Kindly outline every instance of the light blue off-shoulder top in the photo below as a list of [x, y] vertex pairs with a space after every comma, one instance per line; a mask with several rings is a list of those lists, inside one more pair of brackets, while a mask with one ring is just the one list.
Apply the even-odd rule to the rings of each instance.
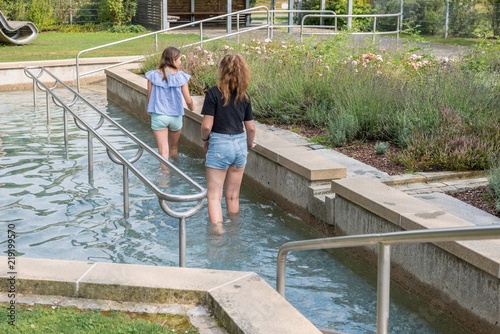
[[176, 74], [167, 74], [168, 80], [163, 80], [163, 74], [156, 69], [144, 73], [146, 77], [152, 84], [152, 88], [147, 110], [149, 113], [153, 113], [174, 116], [180, 116], [184, 115], [183, 100], [181, 89], [182, 86], [188, 82], [191, 76], [184, 72], [179, 70]]

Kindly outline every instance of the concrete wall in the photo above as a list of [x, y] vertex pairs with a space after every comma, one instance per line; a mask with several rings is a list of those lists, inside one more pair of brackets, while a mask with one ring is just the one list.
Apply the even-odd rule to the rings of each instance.
[[[398, 244], [391, 247], [391, 277], [408, 290], [418, 295], [454, 317], [477, 333], [500, 333], [500, 240], [485, 240], [481, 241], [464, 241], [454, 242]], [[403, 231], [441, 228], [472, 227], [471, 223], [465, 221], [428, 203], [402, 192], [373, 179], [365, 178], [350, 178], [332, 182], [332, 190], [335, 194], [334, 209], [335, 224], [337, 233], [345, 235], [373, 234]], [[369, 262], [376, 263], [376, 247], [367, 247], [355, 253]]]
[[[434, 206], [370, 178], [346, 178], [346, 169], [302, 147], [289, 142], [258, 126], [257, 147], [250, 154], [244, 181], [261, 195], [276, 202], [279, 206], [311, 223], [334, 227], [336, 234], [343, 235], [369, 234], [422, 229], [464, 227], [473, 225]], [[392, 267], [391, 278], [478, 333], [500, 333], [500, 240], [484, 240], [438, 243], [395, 245], [392, 249]], [[146, 80], [122, 68], [107, 70], [108, 97], [145, 121], [149, 121], [145, 109]], [[182, 142], [201, 154], [200, 123], [202, 98], [196, 97], [197, 112], [186, 112]], [[376, 247], [366, 247], [352, 251], [375, 266], [376, 260]]]

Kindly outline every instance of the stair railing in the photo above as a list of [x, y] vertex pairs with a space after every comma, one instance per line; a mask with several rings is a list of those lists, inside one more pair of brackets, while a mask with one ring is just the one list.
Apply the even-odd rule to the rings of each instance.
[[[36, 107], [36, 92], [37, 88], [46, 93], [46, 101], [47, 121], [50, 125], [50, 117], [49, 96], [58, 107], [63, 108], [64, 126], [64, 141], [67, 146], [68, 137], [67, 114], [72, 116], [77, 127], [87, 133], [88, 171], [89, 183], [93, 185], [93, 146], [94, 138], [98, 140], [106, 149], [107, 154], [111, 161], [123, 167], [123, 196], [124, 214], [127, 219], [129, 215], [129, 170], [158, 197], [160, 206], [167, 215], [179, 219], [179, 267], [185, 267], [186, 232], [186, 218], [194, 215], [202, 208], [206, 197], [206, 189], [192, 179], [153, 149], [118, 123], [108, 115], [95, 106], [85, 98], [43, 67], [27, 67], [23, 70], [27, 76], [33, 80], [33, 99]], [[165, 192], [145, 176], [134, 164], [140, 159], [145, 152], [165, 166], [193, 188], [195, 192], [185, 195], [173, 194]], [[137, 153], [132, 157], [128, 159], [97, 131], [106, 121], [137, 145]], [[91, 111], [95, 112], [100, 120], [94, 125], [89, 124], [72, 109], [76, 102], [82, 103]], [[197, 202], [192, 208], [180, 211], [171, 207], [170, 203], [177, 203], [180, 202]], [[55, 91], [59, 85], [73, 96], [71, 102], [65, 102]], [[41, 79], [44, 75], [49, 77], [54, 82], [50, 87]]]
[[424, 230], [395, 232], [390, 233], [347, 236], [335, 237], [289, 242], [282, 245], [279, 250], [277, 260], [277, 269], [276, 290], [285, 298], [285, 285], [286, 259], [288, 252], [302, 250], [318, 250], [351, 247], [374, 245], [378, 245], [378, 265], [377, 288], [377, 334], [388, 334], [390, 291], [390, 248], [392, 244], [407, 243], [422, 243], [467, 240], [475, 240], [500, 239], [500, 226], [489, 226]]

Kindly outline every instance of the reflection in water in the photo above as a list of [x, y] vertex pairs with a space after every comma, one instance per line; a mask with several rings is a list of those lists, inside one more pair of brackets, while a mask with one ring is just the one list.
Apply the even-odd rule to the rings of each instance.
[[0, 157], [1, 157], [7, 154], [6, 153], [4, 150], [2, 137], [3, 135], [4, 134], [0, 133]]
[[[72, 124], [68, 129], [69, 144], [64, 145], [62, 126], [62, 112], [52, 107], [50, 127], [47, 125], [43, 98], [33, 109], [30, 91], [1, 93], [3, 103], [0, 109], [0, 132], [3, 143], [0, 149], [0, 225], [15, 224], [17, 233], [16, 244], [20, 256], [122, 263], [135, 263], [166, 266], [178, 266], [179, 234], [179, 220], [166, 215], [159, 206], [157, 197], [135, 176], [130, 177], [130, 210], [128, 218], [124, 218], [122, 192], [122, 167], [110, 162], [102, 146], [95, 143], [93, 185], [89, 184], [87, 165], [87, 140], [85, 134]], [[194, 216], [186, 219], [186, 263], [188, 267], [249, 271], [256, 272], [271, 285], [275, 286], [276, 258], [279, 247], [286, 242], [313, 238], [319, 236], [299, 220], [257, 196], [248, 187], [243, 187], [241, 193], [241, 211], [239, 216], [232, 217], [217, 228], [209, 223], [206, 207]], [[290, 252], [287, 264], [287, 299], [320, 328], [334, 329], [351, 333], [375, 333], [376, 299], [374, 272], [340, 252], [315, 251], [311, 252]], [[406, 304], [407, 295], [399, 296], [396, 289], [391, 307], [390, 333], [465, 333], [462, 329], [441, 316], [437, 319], [427, 316], [434, 313], [429, 307], [413, 299]], [[107, 112], [125, 127], [151, 146], [156, 147], [151, 130], [106, 101], [104, 93], [96, 94], [87, 87], [81, 90], [93, 98], [96, 105], [107, 105]], [[162, 172], [156, 160], [140, 159], [135, 165], [163, 190], [179, 194], [191, 191], [177, 176]], [[205, 185], [204, 161], [182, 146], [179, 159], [173, 163], [200, 184]], [[126, 155], [133, 156], [137, 148], [112, 129], [104, 128], [107, 138]], [[194, 203], [171, 203], [178, 209], [190, 209]], [[91, 116], [86, 115], [92, 125]]]

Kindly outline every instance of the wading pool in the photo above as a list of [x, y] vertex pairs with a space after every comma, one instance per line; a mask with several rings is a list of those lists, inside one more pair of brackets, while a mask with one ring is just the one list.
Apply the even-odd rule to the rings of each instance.
[[[85, 133], [69, 121], [68, 144], [64, 144], [62, 118], [62, 110], [51, 102], [51, 122], [47, 125], [45, 94], [39, 94], [35, 109], [31, 91], [0, 92], [0, 194], [1, 226], [15, 224], [17, 232], [16, 247], [20, 256], [44, 258], [168, 266], [178, 266], [178, 219], [168, 217], [159, 206], [157, 197], [134, 176], [130, 178], [130, 215], [124, 219], [122, 192], [122, 167], [111, 162], [100, 145], [95, 145], [93, 182], [89, 183], [87, 163], [87, 141]], [[206, 205], [195, 216], [186, 219], [186, 267], [249, 271], [254, 271], [275, 288], [276, 260], [279, 247], [286, 242], [320, 237], [303, 222], [281, 210], [270, 202], [257, 196], [249, 187], [242, 187], [240, 219], [225, 225], [225, 233], [217, 236], [209, 227]], [[376, 332], [376, 272], [342, 252], [310, 251], [289, 253], [287, 265], [287, 299], [319, 328], [359, 334]], [[445, 315], [402, 291], [392, 283], [389, 333], [469, 333]], [[81, 92], [96, 106], [104, 110], [126, 128], [154, 148], [155, 141], [149, 128], [107, 100], [102, 85], [83, 87]], [[177, 166], [199, 184], [205, 185], [204, 160], [182, 146]], [[183, 193], [183, 185], [160, 170], [157, 161], [144, 161], [138, 167], [162, 186]], [[107, 132], [111, 142], [125, 152], [135, 153], [134, 145], [111, 129]]]

